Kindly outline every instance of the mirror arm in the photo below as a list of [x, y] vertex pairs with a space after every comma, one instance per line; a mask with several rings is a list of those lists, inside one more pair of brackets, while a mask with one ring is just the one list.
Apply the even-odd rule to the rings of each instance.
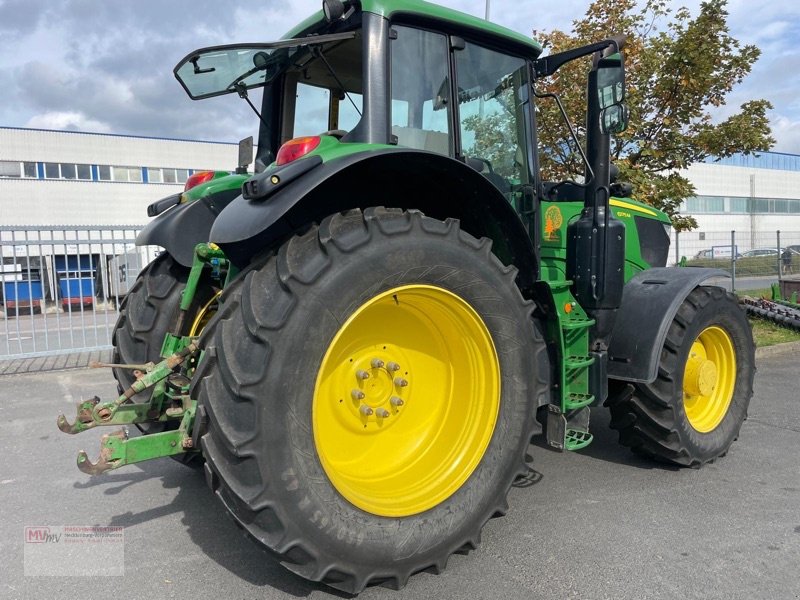
[[563, 119], [567, 126], [571, 137], [577, 148], [583, 162], [590, 176], [582, 184], [571, 182], [580, 187], [586, 187], [594, 180], [594, 173], [583, 149], [581, 146], [573, 126], [566, 113], [559, 96], [557, 94], [548, 92], [542, 93], [537, 92], [536, 88], [532, 85], [533, 92], [535, 97], [540, 99], [547, 98], [552, 98], [555, 102], [561, 114]]
[[537, 59], [534, 63], [535, 74], [537, 78], [549, 76], [553, 74], [562, 66], [568, 62], [601, 50], [608, 52], [608, 54], [613, 54], [620, 51], [625, 45], [627, 38], [623, 35], [618, 35], [595, 43], [561, 52]]

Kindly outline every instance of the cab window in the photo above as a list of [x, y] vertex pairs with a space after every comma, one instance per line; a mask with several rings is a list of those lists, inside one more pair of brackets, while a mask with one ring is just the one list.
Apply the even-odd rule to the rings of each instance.
[[503, 192], [509, 192], [515, 185], [527, 182], [529, 178], [526, 124], [528, 94], [526, 62], [522, 58], [506, 55], [475, 44], [467, 42], [464, 49], [455, 52], [459, 113], [458, 117], [461, 137], [462, 153], [469, 164], [484, 174]]
[[440, 34], [403, 26], [394, 26], [397, 36], [391, 44], [391, 132], [397, 139], [398, 145], [452, 156], [454, 152], [450, 130], [450, 84], [448, 76], [448, 48], [446, 36]]

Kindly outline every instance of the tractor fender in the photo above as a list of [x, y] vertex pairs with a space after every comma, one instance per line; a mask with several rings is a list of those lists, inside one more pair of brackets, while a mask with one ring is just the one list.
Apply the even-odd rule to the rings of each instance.
[[700, 268], [660, 267], [637, 273], [624, 287], [621, 305], [618, 310], [608, 350], [608, 377], [625, 381], [651, 383], [656, 379], [660, 355], [669, 327], [679, 308], [691, 291], [712, 277], [729, 277], [728, 273], [718, 269]]
[[162, 213], [143, 228], [138, 235], [135, 242], [137, 246], [154, 245], [163, 247], [177, 262], [186, 267], [191, 267], [194, 256], [194, 249], [197, 244], [209, 241], [209, 235], [213, 223], [224, 207], [240, 194], [240, 188], [221, 191], [193, 201], [178, 204]]
[[[225, 208], [213, 224], [209, 240], [219, 245], [234, 264], [242, 268], [255, 256], [286, 237], [333, 213], [376, 206], [419, 210], [428, 216], [441, 220], [451, 218], [460, 219], [462, 229], [479, 238], [486, 237], [493, 241], [492, 252], [505, 264], [512, 264], [518, 268], [517, 282], [522, 291], [532, 290], [537, 274], [534, 248], [521, 220], [502, 192], [479, 172], [459, 160], [427, 151], [390, 147], [356, 152], [322, 162], [315, 155], [300, 159], [283, 167], [284, 171], [273, 171], [274, 167], [245, 183], [243, 189], [250, 198], [238, 197]], [[315, 164], [301, 170], [288, 181], [282, 175], [290, 165], [316, 158]], [[265, 188], [270, 180], [277, 181], [274, 192]], [[256, 186], [250, 185], [257, 178]]]

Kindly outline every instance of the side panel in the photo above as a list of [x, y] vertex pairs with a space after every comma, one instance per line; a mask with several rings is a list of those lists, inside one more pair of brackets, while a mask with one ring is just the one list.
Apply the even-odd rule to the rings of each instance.
[[[627, 282], [638, 273], [651, 268], [664, 266], [669, 248], [669, 237], [663, 225], [669, 222], [667, 217], [652, 207], [643, 206], [628, 199], [611, 198], [611, 206], [614, 216], [625, 224], [625, 268], [624, 277]], [[542, 234], [541, 238], [542, 278], [550, 281], [566, 279], [566, 251], [567, 227], [570, 222], [578, 217], [583, 207], [583, 202], [558, 201], [541, 203]]]
[[651, 269], [637, 274], [625, 285], [621, 306], [618, 310], [614, 329], [609, 346], [608, 377], [621, 380], [650, 383], [656, 379], [660, 353], [670, 324], [684, 300], [693, 289], [712, 277], [729, 277], [727, 273], [718, 269], [664, 267]]

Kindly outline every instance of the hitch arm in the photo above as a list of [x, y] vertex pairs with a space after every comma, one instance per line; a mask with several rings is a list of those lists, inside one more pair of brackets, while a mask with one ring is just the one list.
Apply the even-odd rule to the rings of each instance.
[[[127, 404], [132, 397], [166, 378], [190, 355], [199, 349], [196, 343], [192, 342], [182, 350], [171, 355], [154, 366], [140, 377], [113, 402], [100, 403], [99, 397], [79, 403], [77, 409], [77, 420], [73, 423], [69, 423], [63, 414], [58, 416], [57, 425], [61, 431], [70, 434], [76, 434], [99, 425], [111, 425], [136, 423], [157, 420], [161, 419], [160, 411], [156, 412], [151, 404], [140, 403]], [[174, 418], [182, 415], [182, 410], [175, 414], [170, 414], [168, 410], [165, 418]]]
[[97, 475], [127, 465], [165, 456], [176, 455], [192, 449], [192, 439], [189, 434], [194, 420], [195, 406], [195, 401], [187, 401], [191, 404], [185, 411], [180, 427], [176, 430], [156, 433], [133, 438], [129, 438], [127, 427], [102, 436], [100, 455], [97, 463], [92, 463], [84, 450], [79, 451], [77, 458], [77, 467], [83, 472], [90, 475]]

